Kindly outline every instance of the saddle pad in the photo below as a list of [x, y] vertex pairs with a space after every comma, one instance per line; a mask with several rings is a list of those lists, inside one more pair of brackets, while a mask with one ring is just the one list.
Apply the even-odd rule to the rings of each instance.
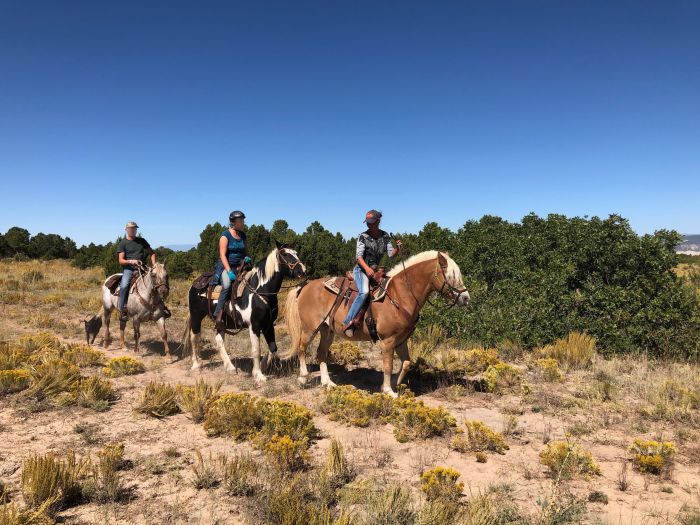
[[[382, 281], [382, 286], [374, 288], [371, 292], [373, 302], [374, 301], [380, 301], [385, 297], [387, 286], [392, 277], [385, 277]], [[331, 292], [337, 295], [340, 293], [340, 288], [343, 282], [344, 277], [333, 277], [324, 281], [325, 288]], [[345, 279], [345, 284], [347, 288], [348, 284], [353, 291], [357, 291], [357, 288], [352, 280]]]
[[[222, 289], [222, 285], [216, 285], [212, 290], [211, 299], [215, 302], [217, 301], [220, 295]], [[245, 289], [246, 284], [246, 280], [241, 280], [238, 285], [236, 297], [240, 297]], [[207, 292], [206, 288], [198, 293], [199, 296], [205, 298], [207, 297]]]
[[[110, 290], [112, 296], [119, 296], [121, 278], [123, 274], [119, 273], [118, 274], [114, 274], [107, 278], [103, 285]], [[130, 284], [130, 294], [136, 286], [138, 280], [137, 278], [137, 274], [133, 274]]]
[[[212, 301], [217, 301], [220, 295], [222, 287], [221, 285], [217, 285], [212, 289], [212, 293], [211, 296]], [[205, 289], [198, 294], [200, 297], [207, 298], [207, 290]]]

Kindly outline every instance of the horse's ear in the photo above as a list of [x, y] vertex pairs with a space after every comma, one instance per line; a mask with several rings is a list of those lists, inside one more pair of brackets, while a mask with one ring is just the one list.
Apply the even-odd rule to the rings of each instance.
[[447, 261], [446, 254], [441, 253], [443, 252], [438, 252], [438, 256], [439, 262], [442, 266], [443, 265], [447, 264]]
[[277, 240], [275, 240], [275, 244], [277, 249], [280, 249], [284, 247], [284, 245]]

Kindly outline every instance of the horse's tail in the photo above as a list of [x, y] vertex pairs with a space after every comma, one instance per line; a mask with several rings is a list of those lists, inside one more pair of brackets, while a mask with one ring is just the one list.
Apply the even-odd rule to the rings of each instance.
[[191, 315], [189, 312], [186, 319], [185, 326], [181, 341], [182, 349], [182, 353], [181, 357], [183, 358], [191, 354], [192, 348], [190, 335], [192, 322], [191, 321]]
[[290, 290], [287, 296], [285, 310], [285, 318], [287, 331], [291, 339], [291, 343], [290, 347], [292, 356], [296, 355], [300, 343], [302, 330], [301, 321], [298, 304], [299, 287]]

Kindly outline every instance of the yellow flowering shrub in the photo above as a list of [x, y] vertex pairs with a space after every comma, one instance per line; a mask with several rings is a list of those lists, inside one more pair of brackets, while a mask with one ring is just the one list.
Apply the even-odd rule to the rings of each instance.
[[540, 463], [549, 468], [551, 476], [555, 478], [569, 479], [579, 474], [587, 474], [600, 475], [600, 467], [594, 462], [590, 452], [577, 445], [567, 441], [552, 441], [539, 453]]
[[421, 476], [421, 491], [425, 494], [428, 501], [441, 500], [458, 500], [461, 496], [465, 484], [457, 481], [461, 475], [457, 470], [447, 467], [438, 466], [424, 472]]
[[131, 357], [125, 356], [116, 358], [110, 359], [106, 367], [103, 368], [104, 374], [109, 377], [118, 377], [128, 375], [133, 375], [145, 372], [145, 365], [140, 361]]
[[489, 366], [484, 375], [484, 379], [486, 384], [486, 388], [488, 392], [497, 393], [501, 394], [510, 392], [512, 393], [516, 392], [520, 389], [522, 381], [522, 375], [519, 369], [507, 363], [500, 362], [496, 364]]
[[23, 369], [15, 369], [13, 370], [0, 370], [0, 395], [18, 392], [29, 387], [30, 375], [28, 371]]
[[673, 458], [677, 451], [675, 444], [671, 442], [658, 442], [650, 440], [645, 440], [637, 437], [629, 448], [634, 467], [642, 473], [661, 474], [668, 471], [671, 467], [673, 463]]

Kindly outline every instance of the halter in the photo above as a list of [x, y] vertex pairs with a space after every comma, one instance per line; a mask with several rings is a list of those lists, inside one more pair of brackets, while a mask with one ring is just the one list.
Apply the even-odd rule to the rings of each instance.
[[[440, 264], [440, 253], [438, 252], [435, 269], [430, 283], [437, 282], [438, 270], [439, 267], [442, 274], [443, 282], [439, 289], [438, 289], [436, 284], [433, 285], [434, 290], [446, 297], [445, 288], [454, 295], [454, 299], [452, 303], [442, 308], [447, 309], [454, 307], [459, 299], [460, 295], [466, 291], [466, 288], [458, 289], [449, 283], [445, 272], [448, 266]], [[403, 269], [404, 280], [414, 300], [419, 307], [421, 306], [419, 301], [415, 295], [408, 277], [404, 261], [402, 260], [401, 262]], [[440, 307], [431, 302], [428, 295], [426, 302], [435, 308], [440, 309]]]
[[[164, 279], [157, 281], [153, 279], [151, 292], [147, 300], [143, 298], [138, 288], [138, 280], [135, 284], [134, 291], [141, 302], [152, 314], [153, 314], [160, 303], [164, 304], [165, 297], [169, 294], [169, 279], [167, 273]], [[139, 280], [143, 281], [146, 274], [152, 273], [155, 267], [146, 267], [140, 260], [136, 267]], [[158, 296], [159, 301], [151, 301], [154, 295]], [[165, 289], [165, 292], [164, 292], [160, 289]]]

